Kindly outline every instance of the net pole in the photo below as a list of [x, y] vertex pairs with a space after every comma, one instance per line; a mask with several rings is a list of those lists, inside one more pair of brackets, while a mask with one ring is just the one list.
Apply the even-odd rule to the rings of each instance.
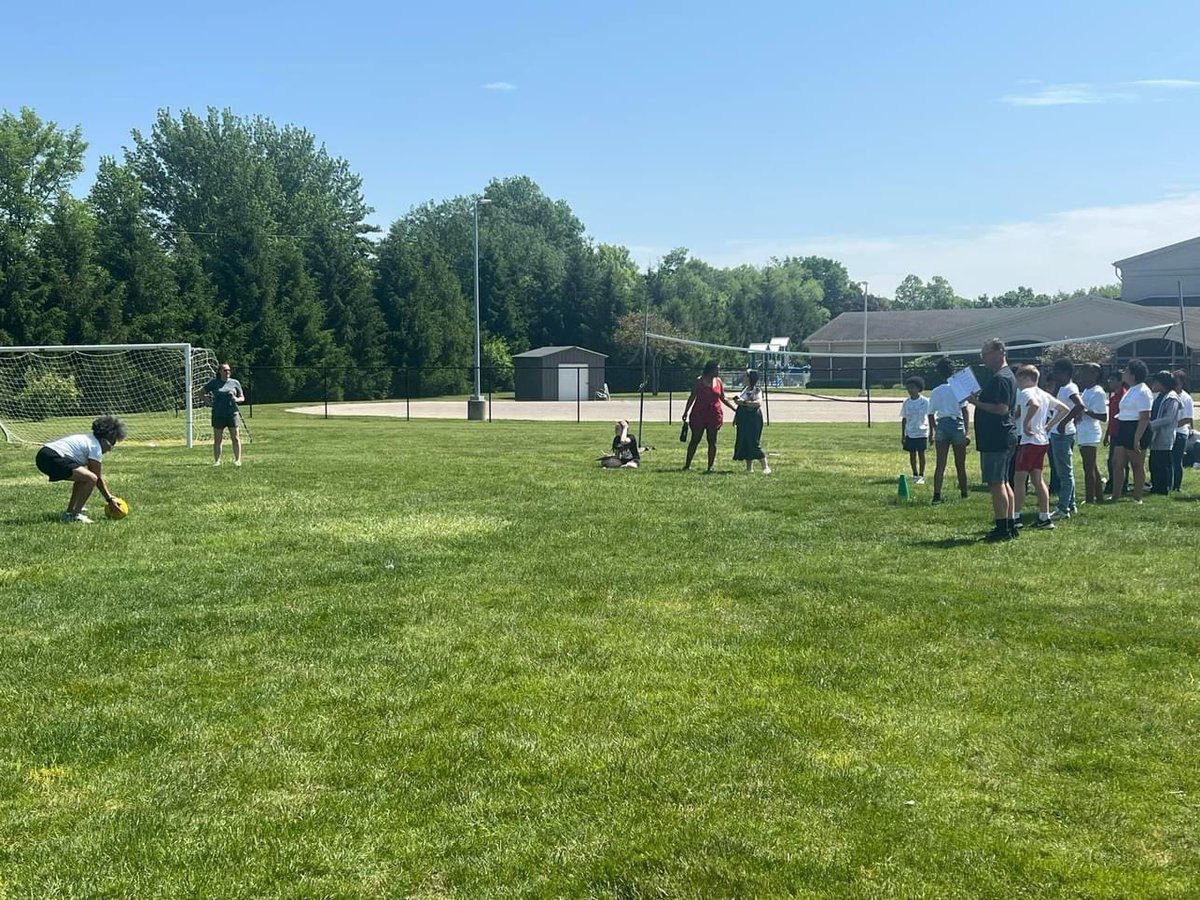
[[872, 426], [871, 394], [870, 387], [870, 381], [868, 373], [868, 364], [864, 357], [863, 364], [863, 381], [865, 386], [866, 398], [867, 422], [867, 426], [870, 430]]
[[638, 442], [639, 448], [644, 445], [642, 437], [644, 416], [644, 404], [646, 381], [646, 374], [648, 347], [648, 320], [649, 302], [648, 294], [644, 306], [644, 319], [642, 363], [641, 381], [639, 389], [639, 411]]
[[190, 344], [185, 344], [184, 349], [184, 383], [185, 397], [184, 402], [186, 415], [185, 426], [185, 443], [187, 448], [192, 448], [194, 435], [193, 422], [193, 378], [192, 349]]

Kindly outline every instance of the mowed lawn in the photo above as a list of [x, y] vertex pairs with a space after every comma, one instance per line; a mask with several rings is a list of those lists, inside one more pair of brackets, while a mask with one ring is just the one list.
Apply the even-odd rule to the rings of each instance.
[[1200, 599], [1195, 584], [1200, 472], [1189, 472], [1183, 497], [1091, 509], [1055, 530], [1001, 546], [973, 542], [992, 522], [986, 493], [931, 509], [926, 485], [911, 506], [895, 503], [899, 427], [775, 425], [766, 431], [776, 474], [747, 476], [731, 460], [732, 430], [723, 431], [718, 475], [683, 473], [676, 427], [651, 425], [643, 470], [594, 469], [612, 434], [598, 425], [314, 419], [258, 407], [245, 467], [211, 469], [208, 450], [120, 448], [105, 463], [112, 486], [133, 506], [129, 519], [86, 527], [56, 523], [68, 493], [33, 470], [33, 448], [0, 447], [0, 897], [363, 896], [1195, 896], [1200, 887]]

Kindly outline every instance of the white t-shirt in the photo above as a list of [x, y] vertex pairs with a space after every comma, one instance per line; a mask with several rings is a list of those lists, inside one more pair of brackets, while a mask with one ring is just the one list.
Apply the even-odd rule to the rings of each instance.
[[[1194, 400], [1188, 391], [1179, 391], [1178, 393], [1182, 406], [1180, 413], [1180, 419], [1186, 418], [1190, 419], [1194, 417]], [[1186, 425], [1182, 425], [1175, 430], [1177, 435], [1188, 436], [1192, 430], [1191, 426]]]
[[1129, 389], [1120, 401], [1118, 417], [1118, 421], [1137, 421], [1141, 412], [1151, 412], [1153, 404], [1153, 393], [1147, 384], [1143, 382]]
[[[1057, 390], [1056, 398], [1069, 408], [1073, 408], [1074, 404], [1072, 399], [1073, 395], [1080, 393], [1077, 385], [1072, 381]], [[1067, 419], [1063, 429], [1063, 435], [1074, 435], [1078, 432], [1076, 425], [1072, 419]]]
[[[1078, 422], [1077, 437], [1080, 445], [1098, 446], [1102, 439], [1103, 424], [1098, 420], [1085, 415]], [[1085, 411], [1097, 413], [1107, 413], [1107, 397], [1105, 391], [1097, 385], [1084, 390], [1081, 396]]]
[[955, 397], [953, 389], [947, 384], [942, 384], [932, 390], [929, 399], [930, 406], [938, 421], [943, 418], [962, 419], [962, 411], [966, 406], [966, 401], [960, 401]]
[[905, 433], [907, 437], [912, 438], [928, 437], [928, 417], [931, 411], [929, 398], [919, 394], [916, 398], [910, 398], [905, 400], [902, 406], [901, 417], [905, 422]]
[[74, 462], [76, 466], [85, 466], [89, 460], [102, 461], [103, 452], [99, 441], [93, 434], [74, 434], [46, 444], [45, 446], [61, 456]]
[[[1021, 389], [1018, 395], [1018, 422], [1020, 430], [1020, 444], [1048, 445], [1049, 441], [1046, 429], [1049, 419], [1053, 417], [1052, 396], [1036, 386]], [[1038, 408], [1026, 427], [1025, 422], [1029, 407], [1036, 401]]]
[[762, 395], [762, 388], [756, 385], [752, 388], [748, 386], [743, 388], [741, 392], [737, 395], [740, 400], [753, 403], [761, 403]]

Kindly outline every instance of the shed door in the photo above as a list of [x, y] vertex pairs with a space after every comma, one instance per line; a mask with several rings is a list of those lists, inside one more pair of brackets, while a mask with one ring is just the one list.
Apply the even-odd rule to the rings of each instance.
[[578, 399], [586, 400], [589, 396], [589, 373], [587, 364], [559, 364], [558, 369], [559, 376], [558, 383], [558, 400], [575, 402]]

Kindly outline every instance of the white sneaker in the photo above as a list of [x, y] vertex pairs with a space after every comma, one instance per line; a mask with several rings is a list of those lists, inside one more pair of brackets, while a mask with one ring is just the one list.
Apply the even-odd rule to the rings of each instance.
[[62, 521], [66, 523], [93, 524], [93, 520], [84, 514], [82, 513], [76, 513], [64, 512], [62, 516]]
[[914, 477], [914, 483], [920, 485], [925, 484], [925, 480], [924, 476], [919, 475]]
[[762, 472], [763, 475], [768, 475], [772, 474], [772, 470], [768, 465], [767, 467], [763, 467]]
[[235, 467], [241, 467], [242, 463], [241, 463], [240, 459], [234, 459], [233, 463]]
[[1050, 520], [1055, 522], [1068, 519], [1072, 516], [1070, 513], [1061, 509], [1056, 508], [1050, 515]]
[[217, 459], [212, 464], [213, 467], [220, 467], [221, 465], [221, 460]]

